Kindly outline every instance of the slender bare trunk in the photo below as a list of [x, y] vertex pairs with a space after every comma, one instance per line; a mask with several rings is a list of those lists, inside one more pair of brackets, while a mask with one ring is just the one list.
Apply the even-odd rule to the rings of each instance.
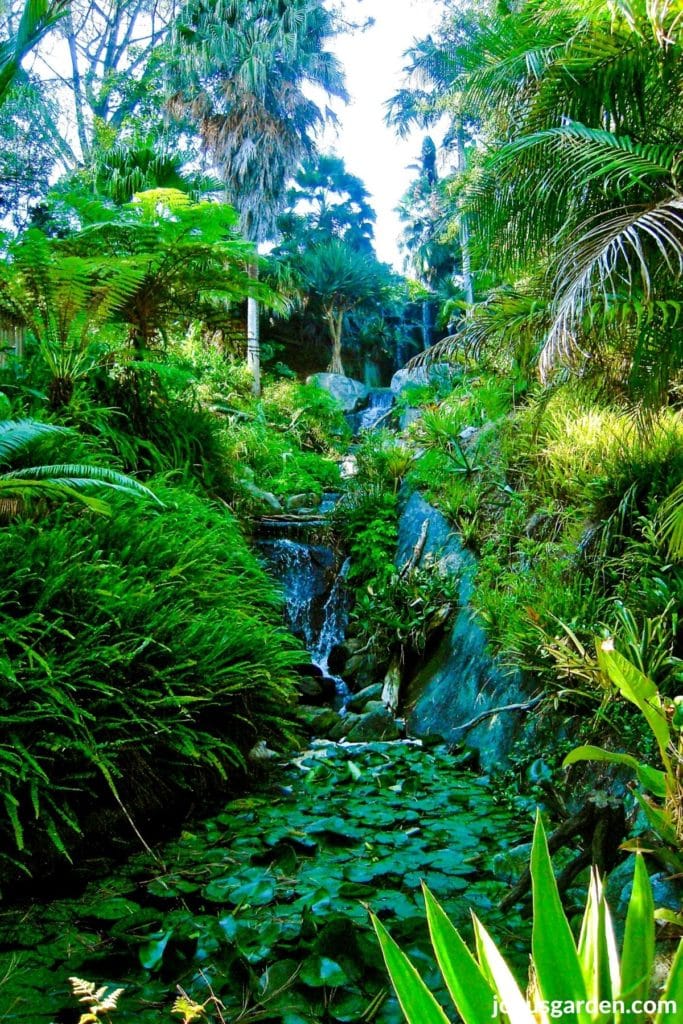
[[324, 313], [329, 327], [332, 344], [332, 357], [328, 370], [332, 373], [344, 374], [344, 368], [342, 362], [342, 354], [343, 312], [335, 312], [332, 308]]
[[[470, 241], [469, 230], [466, 216], [463, 212], [461, 216], [460, 237], [461, 258], [463, 282], [466, 301], [471, 305], [474, 301], [474, 294], [471, 268]], [[466, 166], [466, 158], [462, 122], [459, 122], [457, 130], [458, 165], [459, 172], [464, 173]]]
[[72, 16], [70, 12], [65, 20], [67, 41], [71, 60], [75, 116], [77, 132], [81, 150], [83, 162], [87, 164], [90, 158], [90, 148], [85, 120], [84, 110], [86, 103], [83, 86], [83, 81], [80, 70], [76, 39]]
[[[253, 379], [252, 392], [257, 398], [261, 394], [260, 363], [260, 308], [258, 300], [250, 295], [247, 301], [247, 365]], [[255, 281], [258, 277], [258, 268], [256, 264], [251, 264], [249, 268], [249, 276]]]

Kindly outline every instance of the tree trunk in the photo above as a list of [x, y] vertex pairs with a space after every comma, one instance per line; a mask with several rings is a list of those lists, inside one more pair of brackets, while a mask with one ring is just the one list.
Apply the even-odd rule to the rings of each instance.
[[[470, 304], [474, 302], [473, 279], [472, 281], [469, 230], [466, 216], [463, 212], [461, 216], [460, 237], [461, 258], [463, 282], [466, 301]], [[458, 171], [464, 174], [466, 167], [466, 160], [462, 122], [459, 122], [457, 130]]]
[[325, 315], [330, 330], [330, 334], [332, 342], [332, 356], [330, 364], [328, 368], [329, 372], [344, 375], [344, 368], [342, 362], [342, 342], [343, 320], [343, 312], [338, 312], [335, 314], [334, 310], [328, 310]]
[[66, 35], [72, 67], [72, 71], [74, 106], [77, 133], [80, 145], [83, 162], [87, 164], [90, 159], [90, 147], [85, 123], [84, 108], [86, 103], [83, 91], [83, 83], [80, 71], [78, 54], [72, 14], [70, 12], [65, 20], [67, 29]]
[[[259, 397], [261, 393], [260, 368], [260, 309], [258, 300], [249, 295], [247, 302], [247, 365], [253, 379], [252, 390], [254, 396]], [[258, 268], [256, 264], [251, 264], [249, 268], [249, 276], [255, 281], [258, 277]]]

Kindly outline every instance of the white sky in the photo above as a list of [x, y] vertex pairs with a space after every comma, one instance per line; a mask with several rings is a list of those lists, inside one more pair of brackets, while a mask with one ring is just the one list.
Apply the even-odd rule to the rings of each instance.
[[405, 62], [403, 54], [415, 40], [425, 38], [439, 23], [442, 6], [440, 0], [343, 0], [343, 8], [350, 20], [361, 21], [368, 17], [375, 18], [375, 26], [365, 31], [337, 38], [333, 47], [344, 64], [351, 101], [347, 106], [335, 106], [342, 125], [338, 137], [330, 139], [330, 147], [345, 159], [347, 169], [361, 178], [370, 192], [377, 215], [376, 246], [379, 258], [402, 270], [397, 241], [400, 233], [400, 222], [394, 210], [415, 174], [408, 166], [418, 162], [423, 134], [419, 130], [403, 141], [384, 125], [385, 103], [403, 83], [402, 68]]

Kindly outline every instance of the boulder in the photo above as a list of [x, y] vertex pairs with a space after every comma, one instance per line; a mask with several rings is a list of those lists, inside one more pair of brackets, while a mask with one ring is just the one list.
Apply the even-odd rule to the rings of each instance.
[[316, 707], [308, 705], [301, 705], [298, 709], [298, 716], [300, 720], [311, 734], [317, 738], [324, 737], [329, 737], [339, 724], [340, 720], [338, 715], [335, 711], [328, 707]]
[[448, 363], [435, 363], [430, 365], [417, 367], [410, 369], [404, 368], [399, 370], [393, 375], [390, 386], [393, 392], [399, 393], [407, 387], [418, 386], [427, 386], [431, 384], [440, 384], [449, 385], [453, 379], [460, 372]]
[[397, 552], [395, 560], [397, 567], [402, 567], [411, 559], [413, 551], [421, 535], [426, 520], [427, 524], [426, 538], [417, 566], [423, 566], [426, 561], [437, 563], [442, 572], [461, 577], [461, 587], [460, 598], [463, 602], [469, 599], [472, 587], [471, 580], [474, 571], [475, 563], [473, 556], [463, 546], [456, 531], [441, 513], [421, 497], [420, 493], [414, 492], [408, 498], [404, 505], [399, 519]]
[[314, 384], [324, 389], [335, 398], [344, 412], [352, 413], [367, 401], [371, 389], [361, 382], [340, 374], [328, 373], [318, 373], [307, 378], [307, 383]]
[[266, 505], [272, 510], [279, 513], [283, 511], [283, 506], [277, 497], [273, 494], [262, 489], [248, 479], [243, 479], [241, 482], [243, 489], [254, 499]]
[[285, 508], [289, 511], [308, 511], [314, 508], [318, 505], [318, 500], [316, 494], [306, 493], [289, 495], [285, 501]]
[[359, 712], [363, 710], [368, 702], [373, 701], [378, 701], [381, 697], [383, 685], [381, 682], [370, 685], [359, 691], [350, 698], [347, 704], [348, 711]]
[[296, 688], [302, 702], [308, 705], [318, 705], [327, 704], [334, 699], [336, 693], [334, 681], [328, 677], [321, 675], [317, 677], [305, 676], [298, 679], [296, 684]]
[[372, 701], [366, 704], [364, 713], [360, 715], [350, 730], [346, 733], [346, 737], [349, 742], [364, 742], [385, 741], [399, 739], [400, 733], [394, 718], [381, 702]]
[[407, 734], [428, 743], [437, 738], [451, 746], [461, 744], [477, 752], [481, 767], [486, 771], [505, 765], [507, 757], [529, 720], [520, 717], [520, 712], [502, 711], [483, 718], [474, 728], [468, 725], [482, 713], [525, 702], [530, 697], [524, 690], [520, 673], [503, 667], [490, 651], [483, 625], [470, 608], [475, 564], [474, 556], [464, 549], [457, 534], [445, 518], [419, 495], [415, 493], [408, 498], [399, 521], [399, 536], [396, 563], [400, 567], [407, 563], [423, 534], [426, 520], [426, 536], [418, 563], [436, 562], [442, 570], [459, 578], [459, 605], [453, 622], [404, 689], [404, 705], [407, 710]]
[[339, 740], [347, 736], [348, 732], [351, 731], [360, 720], [362, 716], [352, 713], [341, 716], [337, 716], [337, 720], [335, 725], [328, 733], [329, 738], [335, 740]]

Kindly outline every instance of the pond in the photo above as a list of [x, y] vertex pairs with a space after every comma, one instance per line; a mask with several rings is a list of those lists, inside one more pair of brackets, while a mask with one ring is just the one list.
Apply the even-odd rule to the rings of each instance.
[[91, 882], [79, 898], [9, 909], [0, 916], [0, 1021], [30, 1024], [77, 1021], [84, 1008], [69, 992], [69, 976], [122, 990], [115, 1010], [98, 1018], [117, 1024], [149, 1024], [182, 1019], [170, 1012], [179, 987], [207, 1008], [205, 1020], [299, 1024], [372, 1021], [378, 1024], [396, 1024], [403, 1019], [389, 989], [376, 941], [367, 918], [371, 907], [407, 950], [433, 990], [439, 991], [438, 975], [430, 958], [420, 887], [424, 880], [457, 924], [469, 934], [469, 908], [473, 908], [523, 970], [528, 929], [517, 912], [501, 914], [495, 903], [506, 892], [505, 850], [530, 838], [532, 817], [517, 812], [485, 778], [474, 774], [444, 748], [429, 750], [407, 742], [348, 745], [319, 742], [292, 763], [275, 769], [254, 794], [227, 803], [221, 813], [187, 829], [154, 856], [136, 854], [105, 879]]

